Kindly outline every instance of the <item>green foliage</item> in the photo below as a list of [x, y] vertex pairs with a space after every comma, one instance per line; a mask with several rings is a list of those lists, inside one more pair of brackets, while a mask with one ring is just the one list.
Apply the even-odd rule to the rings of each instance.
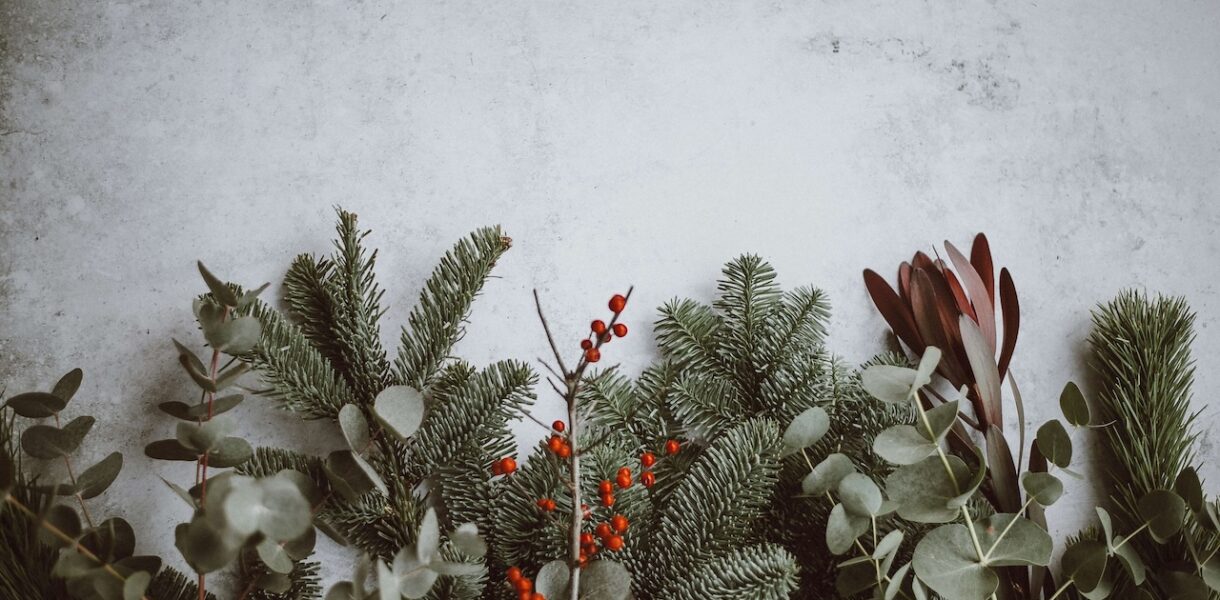
[[[1196, 426], [1197, 413], [1190, 405], [1194, 368], [1190, 347], [1194, 337], [1194, 316], [1183, 298], [1151, 297], [1139, 291], [1125, 291], [1093, 312], [1094, 328], [1089, 337], [1093, 365], [1101, 382], [1095, 404], [1098, 421], [1111, 424], [1101, 429], [1106, 451], [1111, 459], [1107, 471], [1115, 525], [1127, 529], [1142, 522], [1138, 499], [1157, 490], [1174, 489], [1184, 473], [1193, 475], [1199, 431]], [[1149, 538], [1132, 539], [1131, 544], [1156, 575], [1168, 571], [1172, 566], [1198, 562], [1220, 547], [1220, 541], [1213, 527], [1200, 527], [1191, 518], [1187, 531], [1194, 544], [1193, 550], [1180, 535], [1162, 545]], [[1160, 595], [1171, 591], [1162, 578], [1152, 577], [1145, 588]], [[1117, 593], [1131, 593], [1129, 579], [1118, 582]], [[1198, 499], [1192, 512], [1197, 514], [1206, 507]], [[1218, 597], [1214, 590], [1208, 597]]]

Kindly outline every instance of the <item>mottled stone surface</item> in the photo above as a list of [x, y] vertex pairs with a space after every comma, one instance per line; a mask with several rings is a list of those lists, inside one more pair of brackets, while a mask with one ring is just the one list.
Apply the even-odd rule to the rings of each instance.
[[[246, 284], [279, 279], [294, 253], [327, 251], [335, 203], [359, 212], [379, 248], [390, 344], [433, 261], [458, 237], [478, 225], [501, 222], [517, 241], [474, 313], [461, 353], [476, 362], [543, 354], [543, 339], [532, 318], [529, 289], [542, 290], [563, 338], [573, 339], [610, 293], [635, 283], [638, 299], [628, 317], [639, 334], [609, 351], [634, 370], [650, 359], [652, 307], [677, 294], [709, 299], [721, 263], [744, 250], [772, 259], [786, 285], [813, 283], [828, 290], [834, 304], [834, 350], [857, 362], [881, 348], [883, 326], [861, 288], [862, 267], [889, 269], [915, 249], [987, 230], [1000, 263], [1011, 267], [1021, 292], [1025, 326], [1015, 361], [1034, 423], [1054, 414], [1058, 390], [1069, 377], [1089, 382], [1083, 363], [1090, 308], [1129, 285], [1186, 295], [1199, 313], [1197, 407], [1203, 411], [1203, 456], [1214, 459], [1216, 364], [1220, 363], [1220, 240], [1220, 10], [1214, 2], [698, 2], [64, 2], [0, 1], [0, 357], [0, 378], [11, 392], [46, 385], [74, 365], [87, 371], [77, 410], [99, 415], [85, 459], [119, 447], [129, 460], [117, 488], [93, 503], [138, 525], [141, 550], [174, 557], [170, 524], [188, 518], [184, 508], [153, 474], [189, 482], [191, 467], [152, 463], [141, 455], [142, 444], [170, 434], [172, 423], [152, 406], [192, 390], [176, 367], [170, 336], [197, 342], [188, 304], [202, 288], [192, 262], [201, 257], [218, 272]], [[248, 436], [324, 451], [341, 443], [324, 425], [304, 426], [256, 401], [242, 408]], [[1059, 534], [1075, 529], [1090, 493], [1077, 487], [1053, 515]], [[343, 574], [344, 560], [329, 560], [327, 577]]]

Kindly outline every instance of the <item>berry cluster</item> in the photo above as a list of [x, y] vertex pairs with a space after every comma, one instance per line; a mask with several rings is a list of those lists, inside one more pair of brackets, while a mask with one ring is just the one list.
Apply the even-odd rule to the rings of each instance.
[[514, 566], [507, 569], [506, 578], [508, 583], [519, 595], [519, 600], [546, 600], [544, 595], [533, 591], [533, 581], [524, 576], [520, 568]]
[[[621, 338], [627, 336], [628, 330], [626, 324], [618, 323], [608, 326], [604, 321], [597, 319], [590, 324], [591, 336], [581, 341], [580, 346], [583, 351], [584, 360], [591, 364], [599, 361], [601, 357], [599, 346], [609, 342], [615, 337]], [[610, 299], [608, 306], [613, 313], [615, 320], [626, 307], [626, 297], [620, 294], [616, 294]]]
[[595, 528], [593, 533], [583, 532], [580, 537], [581, 547], [579, 558], [579, 563], [581, 567], [586, 565], [590, 557], [599, 551], [598, 540], [601, 544], [601, 548], [615, 552], [622, 550], [625, 545], [622, 535], [629, 529], [629, 520], [621, 514], [615, 514], [607, 524], [607, 522], [599, 523]]

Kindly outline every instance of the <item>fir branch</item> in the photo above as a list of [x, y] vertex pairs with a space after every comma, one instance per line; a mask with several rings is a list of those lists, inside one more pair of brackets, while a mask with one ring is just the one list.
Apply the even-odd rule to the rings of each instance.
[[678, 379], [667, 399], [668, 406], [678, 422], [682, 423], [687, 437], [705, 442], [712, 440], [724, 430], [740, 422], [749, 416], [745, 408], [735, 385], [722, 379], [717, 379], [698, 372], [688, 372]]
[[266, 396], [281, 403], [283, 407], [311, 419], [322, 418], [334, 419], [343, 405], [354, 401], [354, 396], [350, 388], [318, 350], [312, 346], [300, 327], [287, 321], [282, 315], [262, 301], [255, 301], [250, 312], [262, 324], [262, 338], [252, 353], [243, 358], [259, 371], [271, 389]]
[[[146, 596], [151, 600], [198, 600], [199, 596], [197, 585], [195, 581], [175, 569], [168, 567], [163, 567], [153, 578], [146, 591]], [[206, 600], [217, 600], [216, 596], [210, 592], [206, 592]]]
[[678, 600], [734, 600], [744, 598], [755, 600], [787, 600], [796, 589], [798, 568], [795, 559], [783, 548], [774, 544], [760, 544], [735, 549], [703, 565], [676, 585]]
[[725, 335], [719, 338], [721, 354], [732, 366], [738, 384], [747, 397], [755, 395], [760, 386], [763, 376], [770, 367], [770, 357], [764, 352], [765, 340], [774, 327], [770, 321], [781, 308], [782, 293], [776, 282], [774, 269], [757, 255], [746, 254], [730, 262], [724, 267], [723, 277], [718, 284], [720, 295], [713, 306], [721, 313], [726, 328]]
[[291, 582], [290, 588], [285, 593], [276, 593], [257, 588], [259, 578], [271, 573], [255, 551], [247, 550], [242, 555], [237, 572], [238, 589], [243, 590], [238, 600], [315, 600], [321, 596], [320, 569], [319, 563], [312, 561], [296, 561], [291, 572], [287, 574]]
[[360, 405], [366, 405], [389, 384], [389, 365], [380, 337], [379, 320], [383, 313], [380, 304], [383, 294], [375, 280], [376, 251], [368, 252], [362, 247], [362, 241], [371, 232], [359, 230], [356, 214], [337, 208], [339, 219], [333, 264], [333, 275], [326, 283], [336, 310], [333, 322], [333, 333], [343, 356], [342, 370]]
[[714, 442], [695, 462], [662, 509], [658, 576], [671, 595], [676, 581], [702, 564], [737, 547], [751, 535], [762, 510], [769, 502], [778, 474], [778, 426], [769, 420], [754, 419], [732, 428]]
[[283, 299], [290, 313], [310, 343], [333, 365], [340, 371], [344, 371], [343, 351], [335, 336], [336, 326], [335, 320], [338, 312], [330, 292], [329, 283], [334, 273], [333, 265], [328, 258], [318, 258], [308, 254], [301, 254], [294, 259], [285, 276], [283, 287]]
[[463, 324], [468, 316], [471, 305], [481, 290], [493, 267], [511, 243], [498, 226], [480, 229], [456, 244], [441, 260], [426, 283], [417, 304], [408, 317], [409, 327], [404, 327], [401, 336], [401, 345], [396, 363], [398, 381], [422, 390], [431, 384], [454, 345], [464, 334]]
[[683, 369], [707, 370], [718, 376], [733, 377], [732, 368], [720, 357], [718, 338], [722, 325], [722, 320], [710, 307], [688, 299], [668, 301], [660, 310], [661, 316], [654, 329], [657, 344], [663, 355]]

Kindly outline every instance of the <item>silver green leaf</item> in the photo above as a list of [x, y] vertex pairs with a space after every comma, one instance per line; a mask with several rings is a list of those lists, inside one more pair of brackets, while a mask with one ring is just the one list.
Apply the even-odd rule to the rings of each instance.
[[1079, 387], [1073, 382], [1068, 382], [1060, 394], [1060, 406], [1062, 413], [1069, 424], [1075, 426], [1088, 426], [1091, 419], [1090, 409]]
[[840, 481], [849, 474], [855, 472], [855, 466], [847, 456], [839, 453], [834, 453], [829, 455], [817, 465], [813, 469], [802, 481], [802, 490], [804, 494], [815, 496], [821, 496], [838, 486]]
[[21, 438], [21, 447], [29, 455], [36, 458], [48, 459], [66, 456], [75, 451], [91, 429], [95, 421], [92, 416], [82, 416], [74, 419], [61, 428], [45, 425], [34, 425], [23, 431]]
[[1039, 450], [1048, 461], [1062, 468], [1066, 468], [1070, 465], [1072, 456], [1072, 444], [1067, 432], [1062, 423], [1057, 420], [1052, 420], [1043, 424], [1036, 433], [1036, 440]]
[[339, 410], [338, 419], [343, 436], [351, 450], [361, 454], [367, 450], [371, 442], [369, 427], [368, 423], [359, 407], [354, 404], [346, 404]]
[[865, 369], [861, 375], [863, 388], [875, 398], [884, 402], [893, 404], [904, 403], [910, 398], [912, 387], [917, 377], [917, 372], [912, 369], [888, 365], [874, 365]]
[[607, 560], [598, 560], [589, 564], [582, 570], [580, 583], [579, 598], [586, 600], [624, 600], [629, 597], [631, 590], [631, 575], [619, 562]]
[[874, 439], [873, 450], [877, 455], [888, 462], [898, 465], [909, 465], [920, 461], [936, 452], [936, 445], [912, 425], [895, 425], [884, 430]]
[[846, 510], [842, 504], [836, 504], [832, 509], [827, 520], [826, 531], [827, 545], [832, 554], [839, 555], [849, 550], [858, 538], [868, 530], [871, 522], [869, 518], [851, 514]]
[[561, 560], [554, 560], [545, 564], [536, 575], [534, 583], [535, 591], [543, 595], [547, 598], [563, 598], [567, 595], [570, 571], [565, 562]]
[[374, 401], [373, 414], [386, 430], [400, 440], [405, 440], [417, 431], [422, 421], [424, 413], [424, 404], [422, 395], [412, 387], [403, 385], [389, 386], [378, 394]]
[[1045, 507], [1053, 505], [1063, 494], [1064, 486], [1058, 478], [1051, 474], [1043, 472], [1026, 472], [1021, 475], [1020, 482], [1027, 495], [1031, 497], [1041, 506]]
[[871, 517], [877, 515], [881, 507], [883, 499], [880, 489], [868, 476], [858, 473], [852, 473], [843, 478], [839, 483], [838, 490], [840, 501], [848, 513], [857, 516]]
[[956, 600], [985, 600], [997, 591], [999, 580], [997, 574], [991, 569], [980, 563], [969, 530], [962, 524], [941, 525], [925, 535], [916, 546], [913, 555], [913, 567], [920, 580], [939, 595]]
[[887, 478], [885, 487], [889, 496], [899, 503], [897, 514], [907, 520], [924, 523], [944, 523], [952, 521], [957, 516], [959, 507], [950, 505], [960, 494], [955, 482], [965, 482], [970, 476], [970, 470], [960, 458], [951, 455], [946, 459], [953, 470], [953, 478], [946, 470], [939, 456], [931, 456], [917, 463], [900, 467]]
[[785, 430], [782, 437], [783, 445], [782, 456], [790, 455], [816, 443], [828, 432], [830, 423], [829, 417], [824, 409], [817, 407], [810, 407], [795, 417]]

